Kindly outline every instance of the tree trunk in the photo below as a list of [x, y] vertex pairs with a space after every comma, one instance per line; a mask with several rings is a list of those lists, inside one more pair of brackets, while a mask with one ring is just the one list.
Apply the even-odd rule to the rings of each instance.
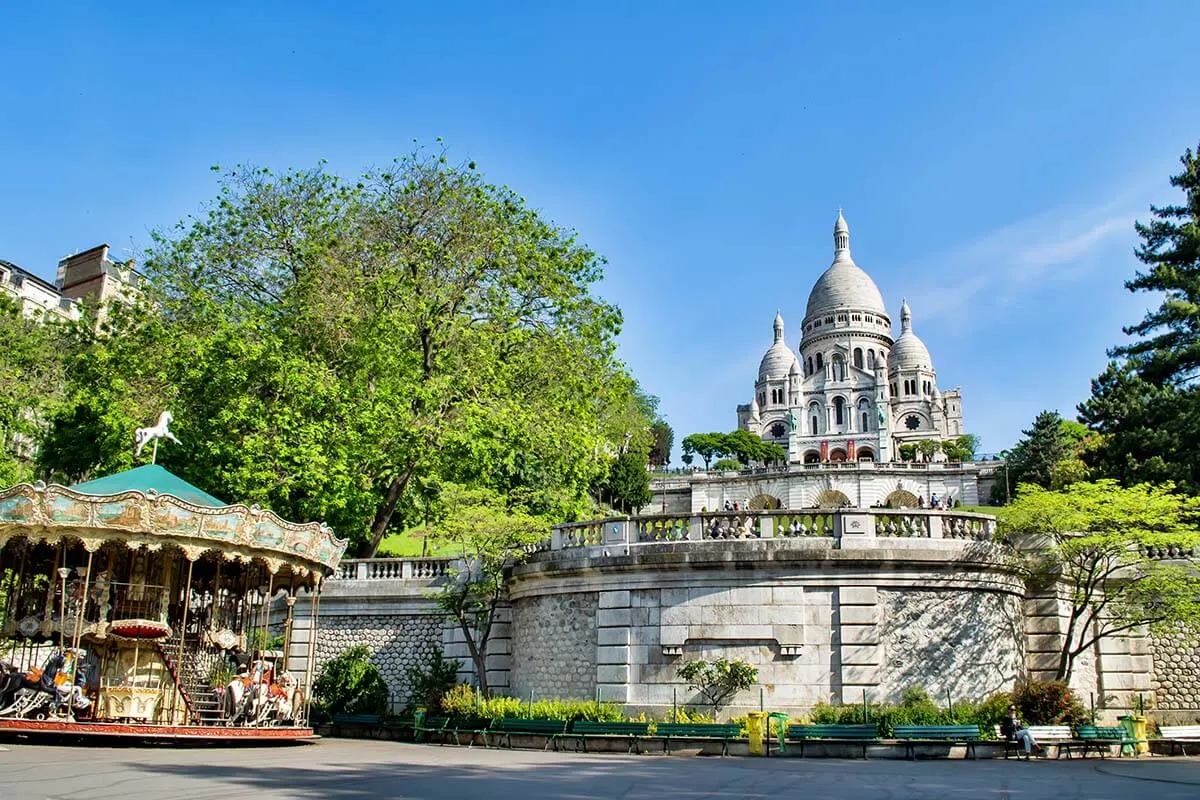
[[486, 649], [481, 650], [475, 641], [473, 632], [464, 618], [460, 616], [458, 621], [468, 647], [478, 678], [480, 695], [485, 698], [490, 697], [490, 688], [488, 683], [486, 665]]
[[369, 545], [364, 554], [365, 558], [373, 558], [386, 534], [396, 507], [411, 477], [414, 465], [410, 464], [403, 474], [395, 478], [390, 485], [383, 501], [378, 508], [370, 529], [371, 537]]

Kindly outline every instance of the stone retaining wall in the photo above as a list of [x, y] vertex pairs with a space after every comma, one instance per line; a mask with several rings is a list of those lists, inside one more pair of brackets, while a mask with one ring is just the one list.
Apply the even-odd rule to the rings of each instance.
[[317, 675], [322, 666], [332, 658], [357, 645], [367, 646], [371, 653], [371, 660], [379, 669], [391, 692], [391, 703], [394, 709], [398, 709], [408, 702], [409, 686], [406, 674], [408, 668], [428, 664], [436, 646], [441, 646], [443, 635], [443, 620], [440, 616], [391, 614], [367, 616], [332, 616], [321, 619], [316, 646]]
[[1151, 635], [1150, 639], [1153, 662], [1153, 672], [1152, 685], [1155, 691], [1158, 708], [1164, 710], [1200, 710], [1200, 643], [1183, 638], [1156, 636]]
[[516, 697], [527, 698], [532, 694], [540, 698], [585, 699], [593, 697], [596, 672], [596, 636], [598, 609], [596, 593], [578, 593], [528, 598], [513, 603], [512, 620], [512, 671], [509, 677], [512, 690]]

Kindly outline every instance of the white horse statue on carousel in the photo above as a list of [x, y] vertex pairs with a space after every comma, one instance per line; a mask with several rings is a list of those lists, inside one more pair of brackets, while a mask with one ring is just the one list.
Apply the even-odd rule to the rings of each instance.
[[284, 672], [276, 678], [271, 665], [259, 660], [227, 685], [224, 692], [224, 709], [227, 722], [232, 725], [238, 724], [256, 727], [301, 723], [303, 714], [303, 697], [296, 680], [291, 674]]
[[168, 428], [173, 419], [171, 411], [163, 411], [154, 426], [143, 428], [136, 428], [135, 433], [135, 457], [139, 457], [147, 443], [154, 441], [155, 445], [154, 453], [156, 458], [157, 439], [166, 439], [180, 445], [181, 443]]

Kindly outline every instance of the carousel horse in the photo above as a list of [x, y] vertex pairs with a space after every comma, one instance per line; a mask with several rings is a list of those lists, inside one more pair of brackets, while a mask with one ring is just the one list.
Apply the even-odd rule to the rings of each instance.
[[249, 666], [225, 687], [225, 715], [230, 724], [242, 723], [252, 725], [259, 725], [259, 718], [268, 702], [272, 675], [272, 668], [261, 660]]
[[169, 411], [163, 411], [154, 426], [143, 428], [136, 428], [135, 433], [135, 457], [139, 457], [145, 445], [156, 439], [164, 438], [177, 444], [181, 444], [169, 429], [169, 424], [173, 421], [173, 417]]

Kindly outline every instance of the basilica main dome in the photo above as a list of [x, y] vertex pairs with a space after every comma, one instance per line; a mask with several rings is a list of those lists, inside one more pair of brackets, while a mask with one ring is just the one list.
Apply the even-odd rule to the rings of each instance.
[[887, 318], [886, 307], [878, 287], [866, 272], [856, 265], [850, 254], [848, 226], [840, 210], [834, 231], [835, 237], [835, 261], [815, 282], [808, 299], [805, 326], [815, 318], [831, 312], [849, 310], [871, 312]]

